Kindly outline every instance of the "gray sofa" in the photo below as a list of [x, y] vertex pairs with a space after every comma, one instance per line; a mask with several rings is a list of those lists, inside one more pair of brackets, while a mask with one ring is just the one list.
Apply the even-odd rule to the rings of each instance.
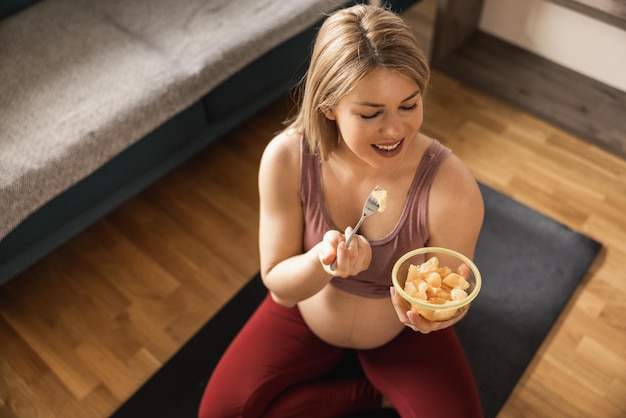
[[[324, 14], [355, 1], [325, 0], [117, 0], [25, 0], [2, 3], [0, 14], [0, 286], [119, 205], [142, 190], [286, 92], [304, 75], [311, 43]], [[416, 0], [399, 0], [387, 2], [397, 12], [411, 5]]]

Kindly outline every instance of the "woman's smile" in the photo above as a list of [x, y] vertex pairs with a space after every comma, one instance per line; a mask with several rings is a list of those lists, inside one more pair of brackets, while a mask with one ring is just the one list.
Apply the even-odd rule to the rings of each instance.
[[376, 144], [372, 144], [372, 148], [380, 155], [384, 157], [393, 157], [397, 155], [401, 152], [403, 144], [404, 144], [404, 140], [401, 140], [394, 143]]

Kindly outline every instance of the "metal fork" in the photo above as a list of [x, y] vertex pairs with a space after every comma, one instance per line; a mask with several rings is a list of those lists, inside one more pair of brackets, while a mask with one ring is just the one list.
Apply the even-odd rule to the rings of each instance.
[[[382, 189], [378, 186], [376, 186], [373, 191], [368, 197], [364, 204], [361, 217], [356, 225], [353, 230], [348, 237], [346, 241], [346, 245], [349, 246], [353, 238], [364, 221], [367, 218], [375, 213], [380, 209], [380, 205], [378, 201], [373, 197], [373, 192]], [[334, 271], [336, 268], [337, 261], [336, 257], [330, 267], [331, 271]]]

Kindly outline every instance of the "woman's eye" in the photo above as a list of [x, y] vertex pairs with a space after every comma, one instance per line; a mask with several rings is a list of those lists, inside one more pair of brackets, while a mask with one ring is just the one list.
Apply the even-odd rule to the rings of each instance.
[[409, 111], [413, 110], [417, 108], [417, 102], [410, 106], [401, 107], [401, 110]]
[[376, 112], [376, 113], [369, 115], [360, 114], [360, 117], [363, 119], [372, 119], [379, 115], [380, 113], [381, 112]]

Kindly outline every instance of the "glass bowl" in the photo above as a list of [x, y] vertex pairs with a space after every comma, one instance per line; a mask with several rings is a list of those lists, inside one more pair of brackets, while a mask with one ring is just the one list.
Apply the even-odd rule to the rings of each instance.
[[[407, 252], [397, 260], [392, 270], [392, 281], [396, 290], [410, 305], [412, 311], [431, 321], [446, 321], [454, 318], [464, 312], [480, 292], [482, 281], [480, 272], [474, 263], [469, 258], [458, 252], [450, 249], [439, 247], [424, 247]], [[449, 286], [441, 284], [441, 290], [436, 289], [436, 276], [430, 289], [426, 290], [427, 299], [423, 299], [424, 294], [420, 294], [422, 298], [417, 296], [415, 286], [405, 290], [405, 284], [409, 275], [413, 279], [426, 277], [420, 273], [416, 273], [421, 265], [433, 257], [437, 257], [439, 268], [448, 267], [451, 272], [456, 273], [459, 266], [464, 263], [469, 267], [469, 275], [465, 278], [468, 285], [464, 290], [467, 295], [461, 300], [458, 291], [453, 292], [460, 300], [447, 300], [452, 291]], [[448, 280], [441, 278], [444, 283], [455, 283], [454, 277], [450, 276]], [[438, 270], [439, 276], [446, 275], [447, 271]], [[437, 297], [437, 292], [442, 292], [441, 297]], [[409, 273], [410, 268], [413, 272]], [[418, 283], [417, 279], [414, 284]]]

